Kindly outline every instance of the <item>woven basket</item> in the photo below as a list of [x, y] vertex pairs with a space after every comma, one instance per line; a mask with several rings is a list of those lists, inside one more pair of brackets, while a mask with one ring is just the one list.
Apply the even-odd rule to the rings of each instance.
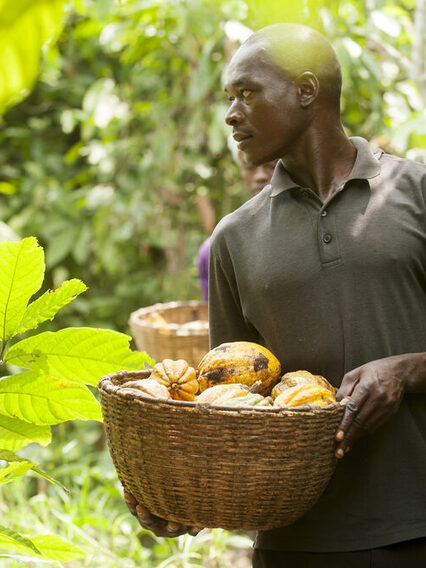
[[344, 406], [340, 403], [315, 408], [301, 407], [296, 409], [243, 407], [213, 407], [196, 403], [154, 399], [137, 392], [135, 397], [121, 393], [118, 386], [128, 380], [149, 377], [151, 371], [122, 371], [102, 378], [98, 384], [108, 444], [118, 476], [125, 489], [157, 516], [186, 525], [233, 530], [267, 530], [292, 523], [306, 512], [318, 499], [327, 485], [336, 465], [334, 454], [334, 434], [342, 417]]
[[[197, 301], [180, 302], [160, 303], [139, 309], [130, 315], [129, 324], [138, 350], [145, 352], [156, 361], [160, 361], [166, 358], [173, 359], [185, 359], [189, 365], [196, 367], [203, 356], [209, 349], [208, 327], [200, 329], [183, 328], [183, 324], [197, 320], [208, 321], [207, 304]], [[170, 325], [165, 329], [157, 327], [143, 320], [152, 314], [160, 314]]]

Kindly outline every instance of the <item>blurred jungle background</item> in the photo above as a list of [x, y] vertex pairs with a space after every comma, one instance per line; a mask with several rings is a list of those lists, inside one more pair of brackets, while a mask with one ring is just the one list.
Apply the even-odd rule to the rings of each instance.
[[[128, 315], [139, 307], [172, 300], [201, 299], [195, 260], [199, 246], [217, 221], [248, 198], [227, 141], [231, 129], [223, 123], [227, 104], [221, 81], [227, 61], [251, 30], [282, 20], [305, 23], [325, 33], [335, 47], [343, 69], [342, 119], [349, 135], [361, 135], [389, 152], [426, 162], [426, 0], [300, 0], [70, 0], [0, 0], [0, 123], [0, 240], [35, 236], [46, 251], [46, 287], [55, 289], [67, 278], [80, 278], [90, 289], [50, 324], [51, 329], [73, 326], [103, 327], [129, 333]], [[0, 525], [16, 523], [21, 532], [42, 532], [46, 527], [78, 544], [88, 555], [66, 566], [99, 568], [248, 566], [250, 537], [218, 530], [173, 540], [159, 539], [140, 529], [121, 500], [119, 486], [97, 423], [72, 423], [56, 426], [54, 443], [47, 448], [31, 445], [28, 450], [71, 489], [71, 495], [31, 479], [7, 485], [0, 495]], [[2, 566], [45, 566], [41, 560], [2, 559]]]

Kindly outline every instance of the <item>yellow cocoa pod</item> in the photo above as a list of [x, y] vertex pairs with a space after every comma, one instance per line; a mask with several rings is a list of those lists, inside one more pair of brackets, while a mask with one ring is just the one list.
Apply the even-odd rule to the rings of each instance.
[[199, 389], [199, 384], [197, 378], [195, 369], [189, 366], [187, 362], [183, 359], [179, 360], [164, 359], [162, 362], [155, 364], [150, 376], [150, 378], [165, 386], [169, 392], [172, 399], [181, 400], [192, 401]]
[[133, 380], [122, 384], [120, 388], [128, 388], [132, 389], [137, 390], [148, 396], [155, 398], [171, 399], [169, 392], [165, 386], [150, 378], [145, 379]]
[[333, 395], [336, 393], [336, 389], [322, 376], [312, 374], [305, 370], [301, 370], [293, 372], [289, 372], [283, 375], [280, 381], [276, 384], [272, 390], [271, 395], [273, 399], [277, 398], [283, 391], [294, 386], [313, 385], [319, 385], [329, 390]]
[[200, 403], [209, 404], [221, 405], [228, 400], [231, 399], [245, 396], [250, 392], [248, 387], [246, 385], [238, 384], [222, 384], [221, 385], [217, 385], [208, 388], [196, 397], [196, 402]]
[[273, 386], [277, 381], [280, 375], [281, 367], [279, 360], [265, 347], [252, 342], [239, 341], [224, 343], [209, 351], [201, 360], [197, 368], [200, 387], [201, 392], [210, 387], [220, 384], [240, 383], [252, 388], [255, 383], [257, 384], [256, 391], [263, 395], [269, 395]]
[[318, 385], [297, 385], [292, 387], [287, 388], [276, 397], [273, 404], [275, 406], [286, 406], [290, 407], [301, 406], [307, 404], [319, 406], [323, 406], [334, 403], [336, 401], [333, 393], [331, 393], [329, 389]]

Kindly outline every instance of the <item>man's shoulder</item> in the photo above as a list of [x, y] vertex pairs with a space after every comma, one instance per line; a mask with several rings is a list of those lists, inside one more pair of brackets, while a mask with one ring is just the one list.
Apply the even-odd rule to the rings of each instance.
[[398, 170], [407, 174], [414, 178], [421, 179], [425, 179], [426, 173], [426, 163], [419, 161], [399, 156], [381, 151], [377, 151], [377, 157], [382, 165], [386, 165], [386, 167], [393, 171]]
[[212, 240], [216, 239], [218, 235], [226, 234], [235, 231], [240, 231], [246, 227], [249, 226], [255, 216], [261, 215], [264, 207], [268, 203], [270, 196], [270, 185], [267, 185], [261, 192], [248, 200], [237, 209], [222, 218], [218, 223], [212, 235]]

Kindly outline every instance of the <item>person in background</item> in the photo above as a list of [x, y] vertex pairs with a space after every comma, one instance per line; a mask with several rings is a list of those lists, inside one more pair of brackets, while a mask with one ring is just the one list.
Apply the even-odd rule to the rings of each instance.
[[[278, 160], [273, 160], [257, 166], [251, 165], [247, 162], [243, 152], [236, 150], [236, 158], [240, 167], [241, 173], [245, 186], [249, 193], [250, 197], [252, 197], [259, 193], [269, 182]], [[208, 298], [208, 273], [210, 250], [210, 236], [202, 242], [197, 255], [197, 269], [201, 290], [202, 299], [207, 302]]]

